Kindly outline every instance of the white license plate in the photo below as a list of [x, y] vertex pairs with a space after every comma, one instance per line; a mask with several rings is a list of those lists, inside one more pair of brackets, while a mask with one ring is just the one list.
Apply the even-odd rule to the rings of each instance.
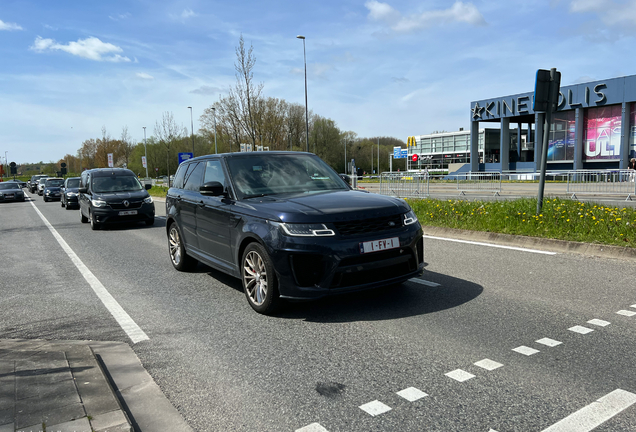
[[367, 253], [385, 250], [392, 249], [400, 247], [399, 238], [397, 237], [391, 238], [378, 240], [360, 243], [360, 253]]
[[119, 214], [120, 216], [135, 215], [137, 214], [137, 210], [130, 210], [128, 211], [120, 211]]

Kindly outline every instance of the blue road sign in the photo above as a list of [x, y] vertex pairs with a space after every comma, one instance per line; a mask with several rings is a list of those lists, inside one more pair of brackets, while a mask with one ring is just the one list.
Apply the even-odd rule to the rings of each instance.
[[193, 153], [178, 153], [179, 164], [180, 164], [185, 161], [190, 159], [193, 158]]

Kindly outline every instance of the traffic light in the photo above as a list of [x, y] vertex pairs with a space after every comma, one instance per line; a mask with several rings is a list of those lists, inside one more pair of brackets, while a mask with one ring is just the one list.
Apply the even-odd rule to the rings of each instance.
[[15, 162], [11, 162], [10, 165], [10, 174], [12, 175], [16, 175], [17, 173], [17, 167]]
[[62, 162], [61, 165], [61, 176], [63, 176], [67, 174], [66, 162]]
[[417, 154], [413, 154], [412, 156], [412, 160], [413, 162], [417, 162], [419, 158], [419, 155]]

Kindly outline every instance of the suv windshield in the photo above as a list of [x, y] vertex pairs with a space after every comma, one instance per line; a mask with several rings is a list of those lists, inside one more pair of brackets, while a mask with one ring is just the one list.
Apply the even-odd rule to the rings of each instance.
[[44, 178], [40, 178], [38, 182], [40, 182], [38, 183], [44, 185], [47, 179], [46, 177]]
[[64, 181], [63, 179], [48, 179], [47, 181], [46, 179], [45, 186], [48, 187], [60, 187], [63, 185]]
[[325, 163], [320, 159], [312, 155], [265, 154], [261, 153], [242, 157], [232, 157], [227, 159], [229, 170], [238, 192], [243, 198], [288, 193], [302, 193], [349, 189], [345, 182]]
[[110, 176], [108, 177], [94, 177], [92, 181], [92, 191], [96, 193], [121, 192], [141, 191], [143, 188], [135, 176]]
[[66, 188], [79, 188], [80, 180], [81, 179], [69, 179], [67, 182]]

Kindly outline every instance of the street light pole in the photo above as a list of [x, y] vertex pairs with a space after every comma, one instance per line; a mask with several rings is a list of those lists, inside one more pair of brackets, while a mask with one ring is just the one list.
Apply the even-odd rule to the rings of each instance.
[[215, 107], [212, 107], [214, 122], [214, 130], [215, 148], [215, 154], [217, 154], [218, 153], [217, 148], [217, 131], [216, 120]]
[[144, 133], [144, 146], [146, 165], [146, 178], [148, 178], [148, 166], [147, 155], [146, 136], [146, 127], [143, 127]]
[[305, 36], [299, 35], [296, 37], [303, 40], [304, 65], [305, 75], [305, 96], [306, 118], [306, 150], [308, 153], [308, 114], [307, 91], [307, 76], [306, 57], [305, 40]]
[[195, 147], [194, 143], [193, 126], [192, 108], [192, 107], [189, 106], [188, 109], [190, 109], [191, 115], [191, 128], [192, 146], [192, 150], [193, 156], [194, 158]]

